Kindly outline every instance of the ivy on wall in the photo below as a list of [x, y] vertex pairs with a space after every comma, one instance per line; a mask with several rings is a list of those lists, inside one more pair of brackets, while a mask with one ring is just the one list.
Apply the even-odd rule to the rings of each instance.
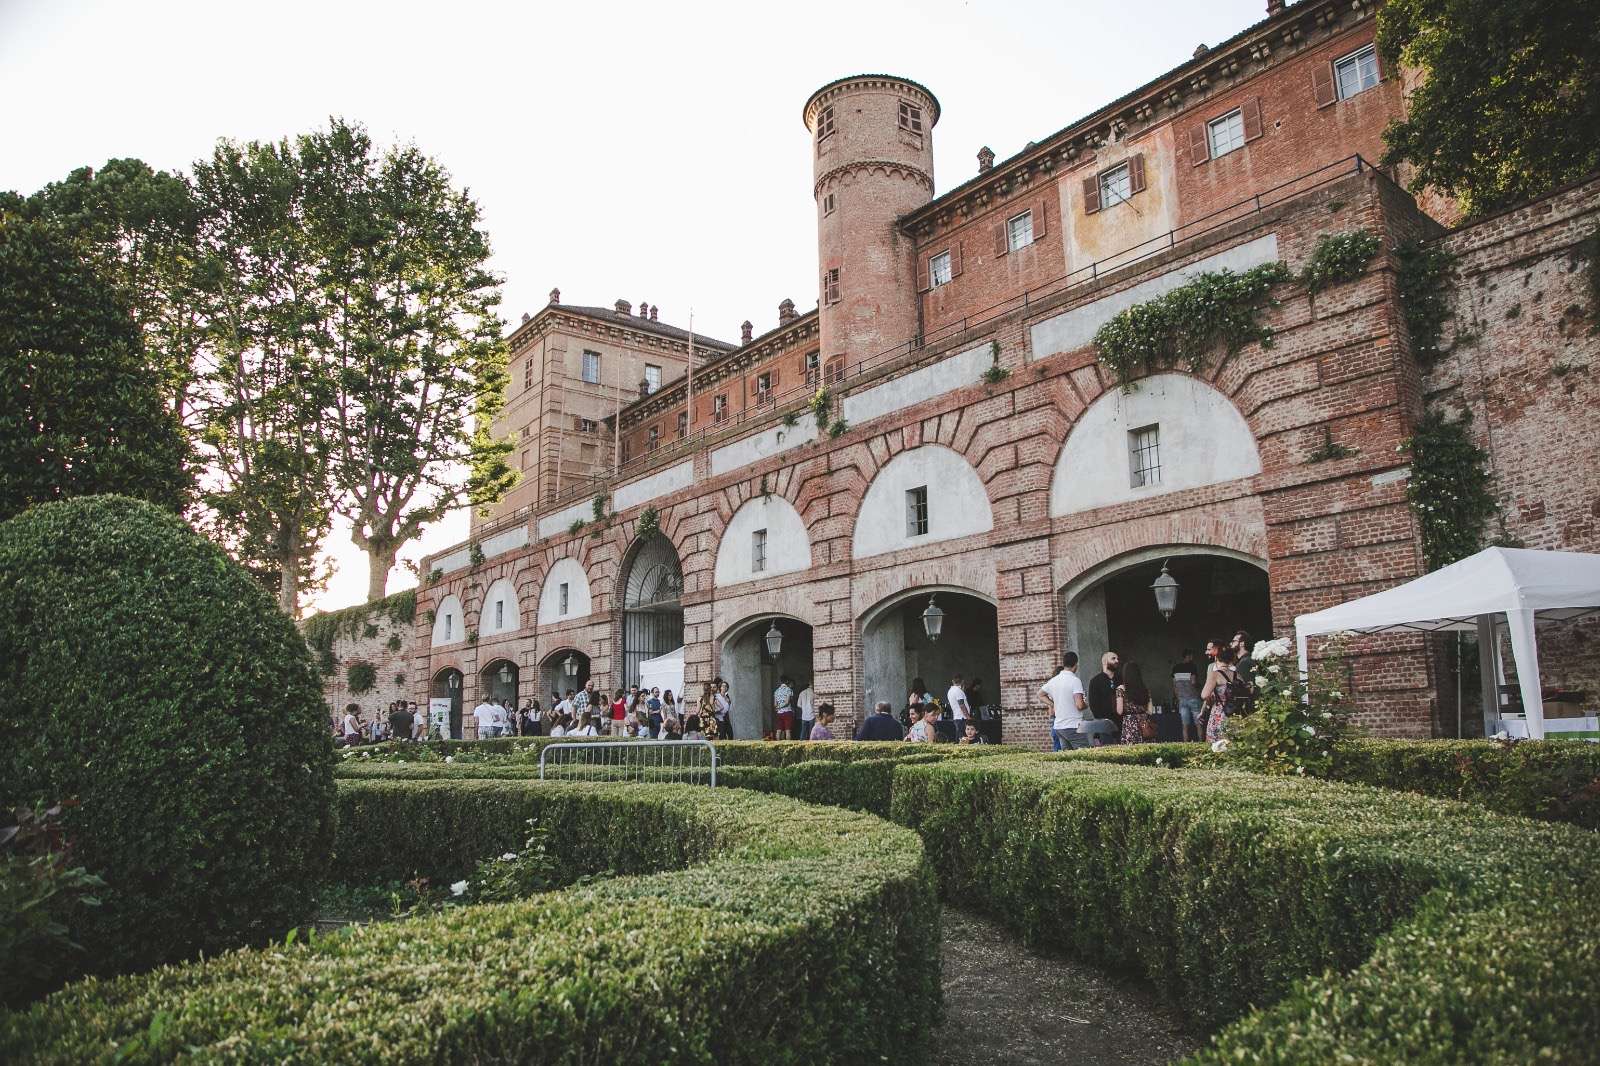
[[1167, 293], [1123, 310], [1098, 330], [1093, 340], [1100, 359], [1124, 389], [1132, 388], [1134, 380], [1142, 374], [1180, 364], [1192, 372], [1201, 370], [1209, 353], [1221, 342], [1230, 354], [1255, 341], [1270, 347], [1273, 332], [1258, 320], [1260, 309], [1271, 304], [1270, 287], [1295, 277], [1286, 265], [1275, 261], [1238, 273], [1228, 270], [1206, 271]]
[[1445, 323], [1452, 315], [1447, 294], [1456, 276], [1456, 257], [1447, 249], [1438, 245], [1425, 245], [1419, 242], [1407, 242], [1396, 247], [1398, 297], [1416, 358], [1425, 369], [1430, 366], [1444, 353], [1440, 346]]
[[658, 510], [653, 506], [648, 506], [641, 512], [635, 528], [635, 534], [638, 539], [646, 539], [653, 536], [660, 531]]
[[323, 676], [331, 676], [337, 668], [337, 658], [333, 650], [334, 643], [342, 636], [348, 639], [376, 637], [378, 630], [373, 620], [380, 617], [386, 618], [396, 628], [412, 625], [416, 616], [416, 592], [414, 588], [392, 594], [384, 599], [314, 616], [302, 623], [301, 630]]
[[817, 431], [822, 432], [828, 429], [831, 416], [832, 402], [831, 393], [824, 387], [819, 387], [808, 403], [815, 420]]
[[369, 691], [376, 685], [376, 669], [372, 664], [364, 662], [357, 662], [350, 665], [347, 671], [347, 679], [349, 691], [353, 694], [361, 694]]
[[1334, 284], [1355, 280], [1363, 274], [1367, 265], [1380, 249], [1382, 239], [1365, 228], [1342, 233], [1322, 235], [1301, 275], [1307, 291], [1314, 294]]
[[1425, 412], [1413, 435], [1400, 445], [1400, 450], [1411, 452], [1411, 474], [1406, 494], [1421, 528], [1425, 561], [1430, 571], [1472, 555], [1483, 547], [1485, 528], [1501, 511], [1489, 488], [1488, 456], [1471, 438], [1471, 415], [1464, 412], [1454, 418], [1437, 409]]

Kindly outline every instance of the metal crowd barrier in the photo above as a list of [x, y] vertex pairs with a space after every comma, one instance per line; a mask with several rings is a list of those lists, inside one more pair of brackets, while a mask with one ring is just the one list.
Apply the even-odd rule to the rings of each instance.
[[546, 745], [539, 754], [539, 778], [617, 781], [647, 783], [680, 783], [716, 785], [718, 757], [712, 742], [704, 740], [618, 740], [602, 742], [563, 742]]

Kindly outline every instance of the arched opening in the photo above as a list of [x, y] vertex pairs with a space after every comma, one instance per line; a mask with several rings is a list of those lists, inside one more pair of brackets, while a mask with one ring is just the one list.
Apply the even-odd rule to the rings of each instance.
[[683, 646], [683, 612], [681, 602], [683, 583], [681, 565], [672, 541], [657, 533], [637, 544], [626, 567], [623, 583], [623, 642], [622, 672], [616, 683], [623, 685], [637, 683], [640, 676], [640, 663], [674, 651]]
[[498, 701], [504, 699], [513, 707], [517, 707], [518, 699], [519, 669], [515, 663], [507, 659], [496, 659], [483, 668], [480, 675], [480, 692], [485, 699]]
[[[1085, 574], [1062, 591], [1067, 649], [1077, 651], [1082, 660], [1081, 677], [1092, 677], [1105, 651], [1116, 651], [1123, 663], [1138, 662], [1156, 703], [1173, 706], [1172, 670], [1185, 649], [1194, 651], [1197, 663], [1203, 666], [1206, 641], [1225, 640], [1242, 628], [1255, 640], [1268, 638], [1271, 625], [1270, 593], [1264, 562], [1227, 549], [1186, 546], [1150, 548], [1115, 559]], [[1163, 618], [1151, 587], [1165, 565], [1177, 586], [1176, 604], [1170, 619]]]
[[755, 739], [776, 733], [775, 693], [782, 679], [788, 678], [793, 691], [791, 727], [787, 737], [796, 738], [799, 728], [798, 695], [813, 683], [813, 637], [811, 625], [789, 616], [761, 616], [732, 627], [721, 640], [720, 676], [728, 683], [732, 697], [731, 730], [734, 739]]
[[460, 670], [450, 667], [441, 670], [435, 674], [430, 688], [429, 725], [428, 735], [432, 736], [437, 725], [441, 737], [447, 734], [450, 739], [462, 739], [462, 711], [464, 691], [464, 676]]
[[[955, 677], [959, 676], [970, 706], [992, 739], [999, 740], [999, 665], [997, 607], [985, 597], [969, 590], [949, 587], [929, 586], [902, 592], [879, 603], [862, 618], [863, 706], [858, 713], [867, 714], [878, 700], [888, 701], [898, 719], [905, 707], [912, 683], [920, 677], [929, 693], [944, 703]], [[931, 602], [942, 613], [937, 640], [930, 636], [924, 616]], [[979, 711], [984, 705], [992, 708], [987, 718]]]
[[541, 662], [539, 668], [540, 686], [538, 696], [545, 710], [550, 710], [568, 690], [577, 691], [582, 690], [590, 677], [590, 660], [588, 655], [571, 648], [561, 648], [547, 655]]

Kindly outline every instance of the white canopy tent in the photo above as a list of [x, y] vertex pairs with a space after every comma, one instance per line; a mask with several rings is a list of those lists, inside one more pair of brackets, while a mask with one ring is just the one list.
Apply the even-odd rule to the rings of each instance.
[[1402, 585], [1314, 613], [1298, 616], [1295, 623], [1300, 668], [1303, 677], [1308, 669], [1307, 641], [1310, 636], [1345, 632], [1370, 633], [1405, 630], [1425, 632], [1475, 631], [1479, 641], [1485, 723], [1499, 716], [1497, 622], [1503, 619], [1509, 633], [1530, 738], [1544, 739], [1545, 729], [1535, 628], [1536, 621], [1570, 620], [1600, 611], [1600, 554], [1501, 548], [1491, 548]]
[[680, 699], [683, 691], [685, 668], [685, 650], [682, 646], [661, 656], [641, 661], [639, 665], [639, 683], [643, 689], [648, 690], [654, 687], [660, 687], [664, 692], [670, 690]]

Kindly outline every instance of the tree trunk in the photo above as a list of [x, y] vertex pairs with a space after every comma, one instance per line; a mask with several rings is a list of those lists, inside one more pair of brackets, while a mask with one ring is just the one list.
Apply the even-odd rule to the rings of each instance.
[[281, 575], [278, 599], [280, 608], [292, 619], [298, 619], [299, 568], [298, 558], [290, 558], [280, 559]]
[[389, 573], [393, 569], [398, 552], [398, 546], [391, 545], [386, 547], [370, 546], [366, 549], [369, 565], [369, 581], [367, 597], [368, 602], [373, 602], [384, 598], [387, 593], [387, 584]]

